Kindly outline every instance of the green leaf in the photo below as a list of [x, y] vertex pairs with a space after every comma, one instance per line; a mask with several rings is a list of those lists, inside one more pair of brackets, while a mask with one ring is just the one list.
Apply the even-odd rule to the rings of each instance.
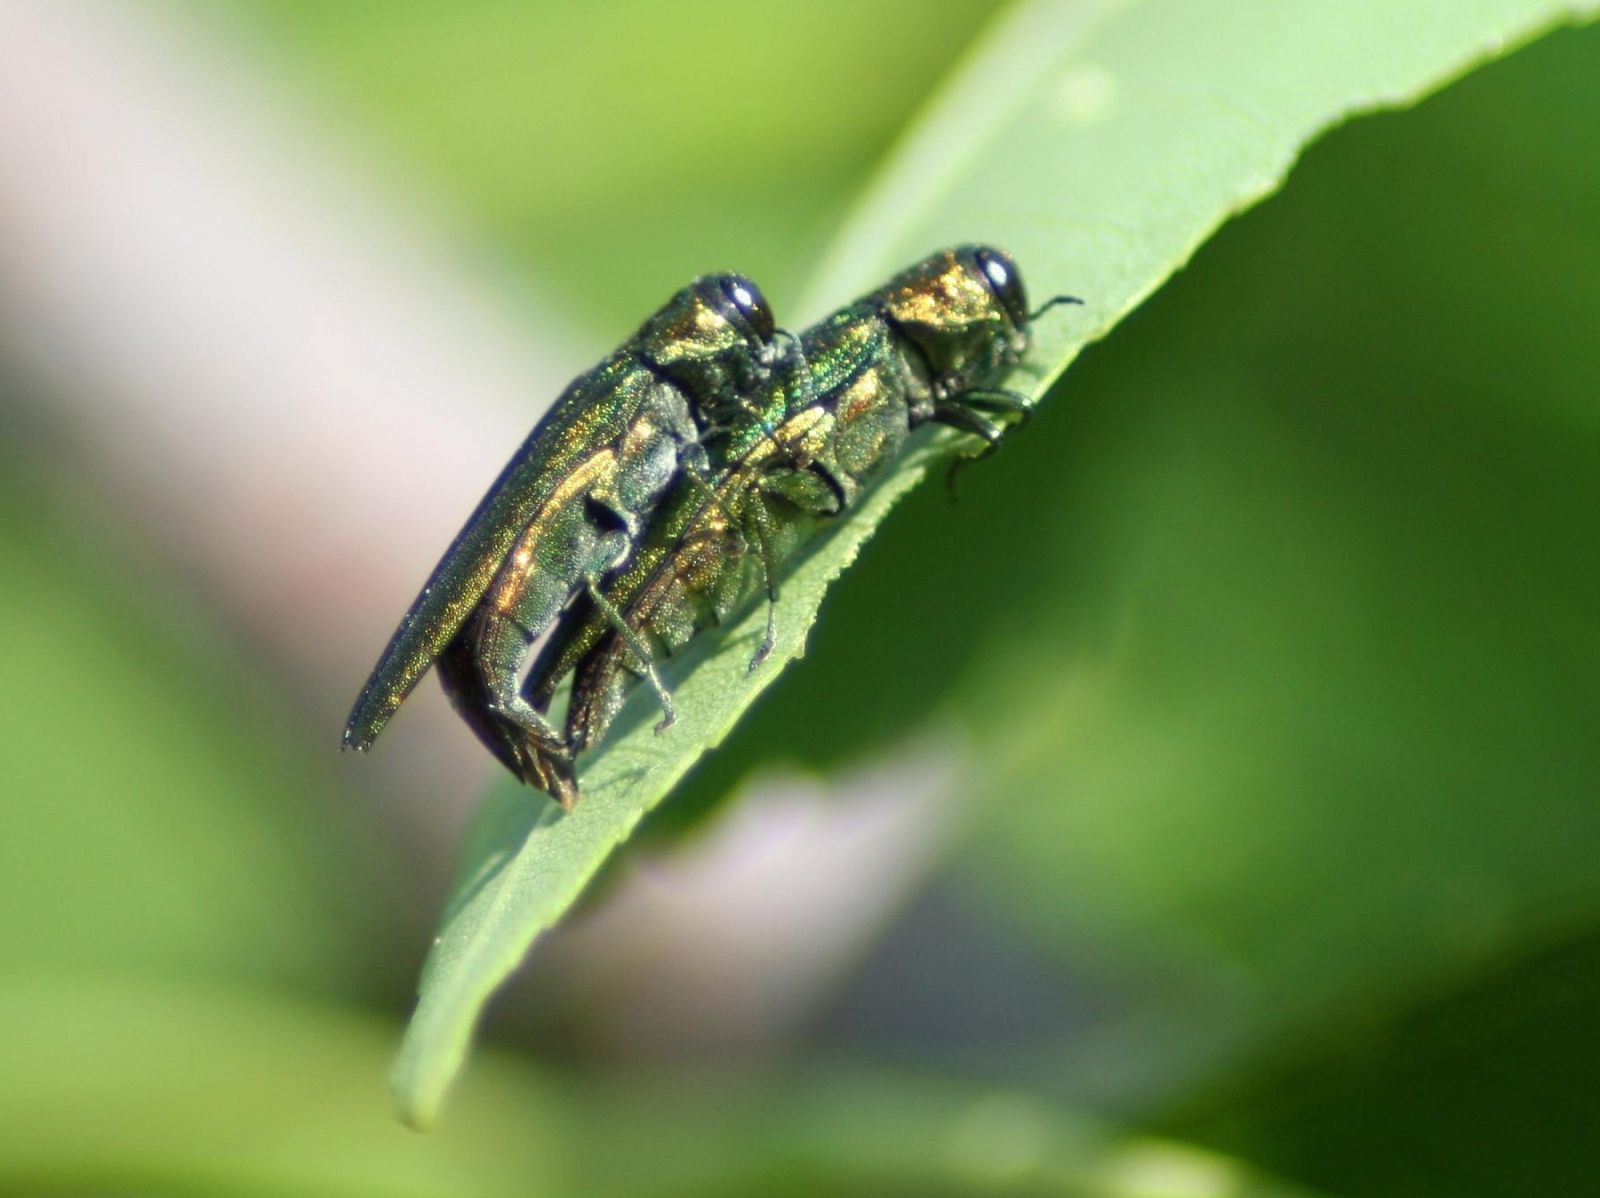
[[[1595, 3], [1481, 0], [1445, 10], [1374, 0], [1336, 4], [1258, 0], [1197, 6], [1178, 0], [1021, 6], [999, 25], [940, 96], [884, 172], [820, 273], [806, 317], [845, 299], [936, 245], [981, 238], [1012, 250], [1037, 296], [1067, 289], [1088, 299], [1087, 310], [1042, 321], [1025, 388], [1039, 395], [1089, 338], [1100, 336], [1176, 270], [1225, 219], [1273, 191], [1308, 140], [1354, 112], [1404, 104], [1565, 17], [1593, 14]], [[403, 1117], [419, 1126], [433, 1121], [486, 999], [583, 889], [608, 856], [705, 750], [715, 745], [786, 662], [799, 656], [824, 592], [898, 498], [925, 475], [941, 446], [926, 438], [785, 580], [777, 649], [753, 676], [745, 667], [765, 618], [758, 610], [720, 636], [702, 638], [671, 672], [680, 718], [669, 734], [653, 736], [647, 702], [631, 703], [606, 746], [587, 761], [584, 802], [565, 816], [520, 792], [499, 792], [489, 804], [425, 973], [420, 1001], [398, 1063], [394, 1085]]]
[[1044, 1093], [958, 1082], [934, 1076], [835, 1066], [746, 1074], [690, 1069], [667, 1072], [647, 1081], [632, 1073], [614, 1082], [583, 1087], [571, 1096], [586, 1119], [573, 1120], [569, 1151], [588, 1165], [577, 1186], [583, 1193], [644, 1198], [714, 1194], [984, 1195], [1019, 1194], [1093, 1198], [1312, 1198], [1312, 1191], [1263, 1174], [1245, 1161], [1173, 1139], [1141, 1135], [1063, 1105]]
[[[638, 6], [620, 28], [616, 13], [585, 6], [503, 0], [382, 6], [380, 20], [366, 0], [234, 0], [316, 74], [320, 88], [347, 102], [427, 172], [429, 190], [443, 197], [558, 302], [564, 319], [587, 317], [620, 333], [686, 277], [732, 266], [760, 280], [769, 297], [800, 281], [793, 265], [813, 260], [858, 183], [996, 4], [994, 0], [932, 5], [916, 0], [755, 1], [729, 21], [723, 0], [677, 0], [669, 10]], [[605, 86], [595, 87], [596, 63], [604, 63]], [[828, 66], [827, 86], [818, 86], [818, 63]]]
[[0, 974], [0, 1067], [0, 1118], [7, 1130], [0, 1158], [0, 1190], [9, 1193], [388, 1195], [443, 1196], [576, 1192], [568, 1179], [585, 1164], [574, 1156], [570, 1092], [543, 1076], [502, 1059], [485, 1063], [459, 1096], [459, 1118], [438, 1136], [422, 1140], [396, 1124], [372, 1097], [393, 1033], [391, 1021], [356, 1007], [273, 990], [109, 971], [75, 970]]
[[1261, 1174], [1244, 1161], [1168, 1138], [1145, 1136], [1083, 1115], [1039, 1093], [841, 1067], [742, 1074], [685, 1069], [598, 1079], [538, 1071], [493, 1054], [458, 1097], [458, 1116], [437, 1136], [420, 1139], [395, 1124], [372, 1098], [371, 1079], [381, 1068], [390, 1022], [355, 1008], [260, 990], [80, 970], [64, 975], [0, 976], [0, 1026], [21, 1031], [0, 1040], [0, 1119], [7, 1130], [0, 1182], [5, 1193], [392, 1195], [673, 1198], [684, 1195], [802, 1193], [986, 1195], [1001, 1193], [1126, 1198], [1173, 1193], [1233, 1198], [1310, 1198], [1310, 1192]]
[[104, 509], [80, 476], [52, 476], [44, 454], [0, 441], [0, 651], [12, 682], [5, 707], [0, 790], [10, 801], [0, 848], [0, 908], [10, 917], [2, 969], [109, 967], [195, 971], [226, 976], [351, 986], [373, 962], [381, 934], [351, 896], [384, 894], [389, 883], [347, 812], [340, 811], [331, 773], [314, 748], [294, 751], [294, 729], [250, 662], [227, 646], [218, 626], [139, 546], [138, 529]]
[[[1117, 996], [1093, 1030], [1071, 1024], [994, 1056], [1091, 1104], [1210, 1099], [1242, 1069], [1285, 1069], [1324, 1055], [1335, 1073], [1361, 1044], [1395, 1045], [1390, 1022], [1494, 976], [1526, 953], [1597, 927], [1600, 879], [1593, 867], [1600, 718], [1600, 558], [1594, 553], [1600, 482], [1599, 344], [1574, 333], [1600, 302], [1600, 231], [1591, 218], [1600, 162], [1580, 150], [1600, 106], [1600, 24], [1549, 38], [1407, 113], [1354, 123], [1313, 146], [1280, 198], [1220, 232], [1188, 269], [1072, 371], [1070, 399], [1019, 436], [961, 505], [961, 563], [932, 562], [939, 495], [919, 495], [828, 602], [811, 663], [738, 731], [749, 753], [841, 681], [897, 580], [915, 570], [942, 610], [918, 612], [929, 646], [963, 617], [974, 631], [937, 709], [968, 735], [967, 830], [939, 884], [1067, 973], [1076, 989]], [[1454, 1180], [1434, 1170], [1431, 1193], [1489, 1193], [1487, 1160], [1514, 1192], [1557, 1158], [1553, 1123], [1534, 1135], [1502, 1118], [1510, 1085], [1457, 1098], [1452, 1129], [1436, 1107], [1389, 1155], [1404, 1170], [1474, 1143]], [[904, 674], [924, 668], [922, 646], [906, 630], [878, 637], [884, 660], [911, 662], [886, 701], [903, 703]], [[1030, 537], [1007, 593], [985, 595], [982, 584], [1024, 551], [1010, 521]], [[1288, 1171], [1344, 1193], [1378, 1193], [1364, 1178]], [[1579, 1077], [1595, 1049], [1567, 1037], [1562, 1048]], [[837, 725], [863, 706], [848, 695], [828, 715]], [[1543, 1021], [1501, 1005], [1499, 1019]]]

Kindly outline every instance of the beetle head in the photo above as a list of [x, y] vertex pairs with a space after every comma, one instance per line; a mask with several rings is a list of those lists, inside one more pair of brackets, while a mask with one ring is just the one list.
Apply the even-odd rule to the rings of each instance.
[[777, 354], [775, 321], [767, 301], [755, 284], [739, 274], [705, 275], [673, 296], [641, 329], [634, 340], [651, 367], [684, 389], [701, 407], [715, 407], [733, 391], [743, 392], [757, 385], [767, 375]]

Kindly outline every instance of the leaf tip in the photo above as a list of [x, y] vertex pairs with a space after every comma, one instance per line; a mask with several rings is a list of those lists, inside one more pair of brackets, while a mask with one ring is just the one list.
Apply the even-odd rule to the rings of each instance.
[[390, 1087], [394, 1113], [399, 1122], [415, 1132], [424, 1133], [432, 1131], [436, 1124], [441, 1104], [442, 1092], [440, 1087], [420, 1086], [408, 1068], [403, 1057], [391, 1075]]

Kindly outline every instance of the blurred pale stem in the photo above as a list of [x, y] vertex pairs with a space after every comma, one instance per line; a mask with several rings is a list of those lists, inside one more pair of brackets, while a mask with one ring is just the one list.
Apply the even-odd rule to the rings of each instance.
[[[259, 642], [303, 697], [306, 721], [335, 733], [356, 686], [441, 546], [566, 373], [504, 309], [441, 228], [359, 175], [262, 81], [266, 74], [235, 42], [158, 9], [66, 0], [0, 6], [0, 352], [40, 387], [20, 389], [22, 402], [50, 396], [46, 417], [69, 427], [76, 459], [64, 467], [118, 503]], [[439, 731], [446, 707], [431, 694], [381, 756], [396, 788], [471, 797], [487, 770], [466, 739]]]

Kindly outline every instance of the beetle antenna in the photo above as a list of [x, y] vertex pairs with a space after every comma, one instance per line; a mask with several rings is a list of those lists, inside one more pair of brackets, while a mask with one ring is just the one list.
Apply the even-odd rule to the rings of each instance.
[[1080, 305], [1085, 302], [1079, 297], [1064, 294], [1055, 296], [1044, 303], [1027, 316], [1027, 323], [1031, 324], [1048, 311], [1056, 306], [1066, 304], [1075, 304]]

